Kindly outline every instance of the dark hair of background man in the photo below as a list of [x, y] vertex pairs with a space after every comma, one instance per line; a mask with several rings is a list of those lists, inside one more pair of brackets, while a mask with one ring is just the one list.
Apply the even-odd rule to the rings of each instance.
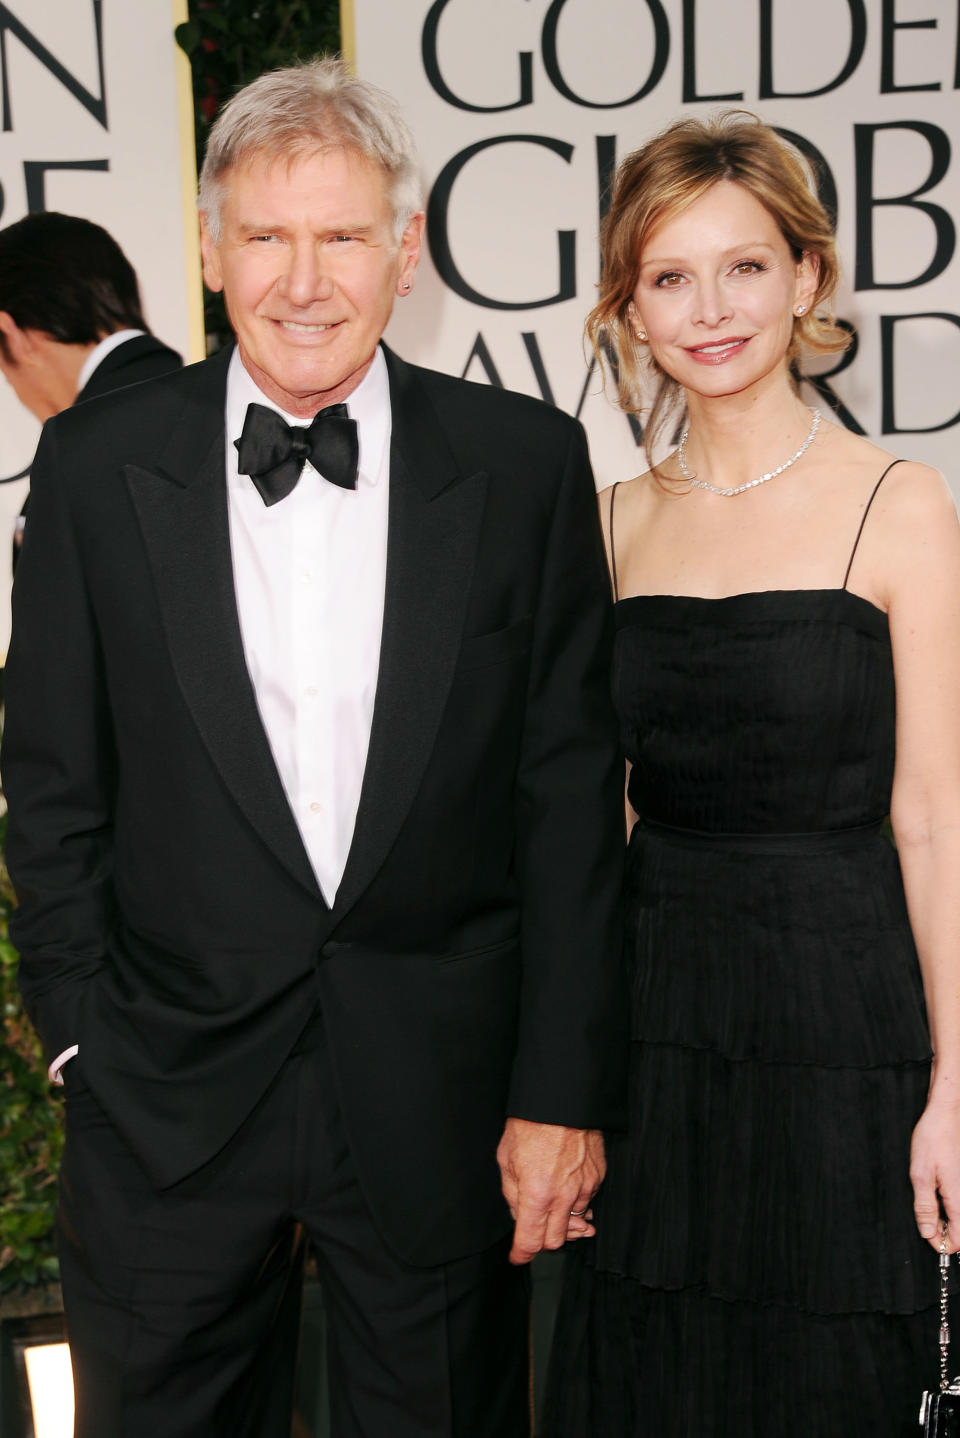
[[[104, 229], [83, 218], [55, 213], [32, 214], [0, 230], [0, 309], [10, 315], [20, 329], [40, 331], [58, 342], [68, 344], [95, 344], [105, 335], [127, 328], [146, 329], [135, 272], [117, 243]], [[6, 337], [0, 332], [0, 350], [7, 361], [11, 360]]]

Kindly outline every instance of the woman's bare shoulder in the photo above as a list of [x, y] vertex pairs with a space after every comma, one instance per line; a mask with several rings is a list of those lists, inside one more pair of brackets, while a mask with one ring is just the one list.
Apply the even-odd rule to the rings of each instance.
[[882, 481], [878, 494], [888, 501], [895, 499], [907, 503], [942, 505], [944, 501], [953, 502], [949, 486], [941, 472], [923, 462], [897, 455], [863, 437], [853, 434], [839, 426], [830, 425], [832, 433], [830, 449], [824, 455], [850, 483], [866, 490], [868, 495]]
[[956, 515], [956, 502], [947, 479], [941, 471], [923, 462], [889, 456], [889, 464], [880, 493], [884, 495], [888, 507], [905, 517], [909, 515], [916, 521], [939, 522], [947, 517]]
[[953, 583], [960, 570], [960, 529], [956, 501], [944, 474], [928, 464], [896, 455], [862, 440], [850, 449], [851, 461], [847, 471], [861, 509], [870, 511], [861, 549], [861, 582], [875, 590], [884, 609], [901, 608], [905, 600], [932, 586]]
[[650, 503], [662, 485], [654, 471], [647, 470], [629, 479], [616, 482], [598, 492], [598, 502], [601, 513], [606, 519], [609, 515], [613, 506], [619, 515], [623, 509], [631, 509]]
[[862, 478], [865, 500], [873, 496], [879, 517], [885, 517], [887, 524], [930, 525], [956, 519], [956, 503], [946, 478], [939, 470], [923, 462], [895, 455], [877, 446], [869, 445], [871, 452], [864, 464]]
[[955, 513], [955, 502], [948, 483], [941, 472], [923, 462], [897, 455], [863, 437], [853, 434], [839, 426], [830, 425], [825, 446], [820, 456], [830, 487], [836, 486], [837, 497], [844, 502], [853, 502], [862, 508], [871, 502], [872, 526], [881, 522], [881, 515], [916, 522], [936, 522]]
[[651, 507], [655, 500], [655, 491], [660, 485], [651, 470], [630, 479], [616, 482], [598, 493], [598, 501], [603, 538], [609, 565], [614, 569], [614, 556], [618, 554], [622, 562], [632, 549], [632, 537], [644, 528], [648, 520]]

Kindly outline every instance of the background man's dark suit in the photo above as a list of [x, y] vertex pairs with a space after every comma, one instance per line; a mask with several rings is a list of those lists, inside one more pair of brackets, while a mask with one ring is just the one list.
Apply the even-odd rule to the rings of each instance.
[[117, 345], [102, 359], [77, 395], [76, 404], [123, 387], [173, 372], [181, 367], [182, 361], [178, 353], [151, 334], [146, 333], [128, 339]]
[[[114, 347], [97, 365], [73, 403], [77, 404], [101, 396], [119, 388], [174, 372], [183, 366], [180, 355], [148, 332], [126, 340]], [[15, 572], [19, 560], [23, 532], [30, 505], [29, 493], [21, 509], [12, 551], [12, 565]]]
[[[128, 336], [96, 360], [96, 348], [112, 336], [147, 330], [135, 271], [114, 238], [105, 229], [81, 217], [49, 211], [30, 214], [0, 230], [0, 370], [20, 400], [42, 422], [73, 404], [181, 368], [181, 356], [148, 333]], [[12, 561], [16, 568], [29, 500], [21, 510], [14, 538]], [[81, 389], [81, 374], [93, 358], [97, 364]]]
[[510, 1228], [494, 1156], [505, 1114], [584, 1129], [616, 1125], [621, 1115], [617, 905], [622, 837], [622, 780], [607, 697], [610, 607], [583, 430], [567, 417], [534, 401], [389, 361], [393, 418], [386, 606], [373, 730], [351, 856], [331, 913], [322, 900], [271, 756], [244, 661], [233, 589], [224, 476], [224, 355], [157, 382], [69, 409], [46, 426], [34, 469], [34, 500], [15, 592], [3, 777], [12, 806], [7, 851], [22, 902], [15, 928], [25, 997], [50, 1057], [79, 1042], [73, 1079], [88, 1086], [157, 1185], [170, 1186], [205, 1163], [235, 1132], [274, 1078], [320, 1000], [350, 1147], [376, 1224], [405, 1261], [429, 1265], [481, 1250]]

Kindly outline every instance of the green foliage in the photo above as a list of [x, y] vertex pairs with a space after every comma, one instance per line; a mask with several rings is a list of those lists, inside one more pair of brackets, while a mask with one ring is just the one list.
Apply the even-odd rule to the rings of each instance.
[[188, 0], [189, 20], [176, 28], [176, 40], [191, 59], [193, 69], [199, 158], [207, 130], [221, 104], [242, 86], [265, 71], [340, 49], [339, 0]]
[[[59, 1276], [54, 1243], [56, 1180], [63, 1140], [62, 1106], [49, 1087], [40, 1044], [21, 1008], [15, 978], [17, 955], [8, 938], [8, 922], [15, 902], [7, 871], [0, 863], [0, 1004], [2, 1008], [3, 1065], [0, 1083], [0, 1297], [49, 1284]], [[5, 814], [0, 820], [0, 843], [5, 829]]]
[[[189, 20], [175, 29], [176, 40], [190, 59], [192, 68], [198, 172], [211, 123], [222, 104], [241, 87], [265, 71], [340, 50], [339, 0], [188, 0]], [[231, 337], [221, 295], [206, 295], [205, 329], [216, 345]]]

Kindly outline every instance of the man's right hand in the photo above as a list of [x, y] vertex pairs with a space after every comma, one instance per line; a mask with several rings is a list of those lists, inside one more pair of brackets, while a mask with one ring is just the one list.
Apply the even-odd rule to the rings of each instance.
[[602, 1134], [595, 1130], [583, 1130], [508, 1118], [497, 1152], [502, 1177], [503, 1191], [515, 1221], [514, 1239], [509, 1258], [515, 1264], [529, 1263], [542, 1249], [558, 1249], [569, 1239], [595, 1235], [590, 1204], [606, 1170]]

